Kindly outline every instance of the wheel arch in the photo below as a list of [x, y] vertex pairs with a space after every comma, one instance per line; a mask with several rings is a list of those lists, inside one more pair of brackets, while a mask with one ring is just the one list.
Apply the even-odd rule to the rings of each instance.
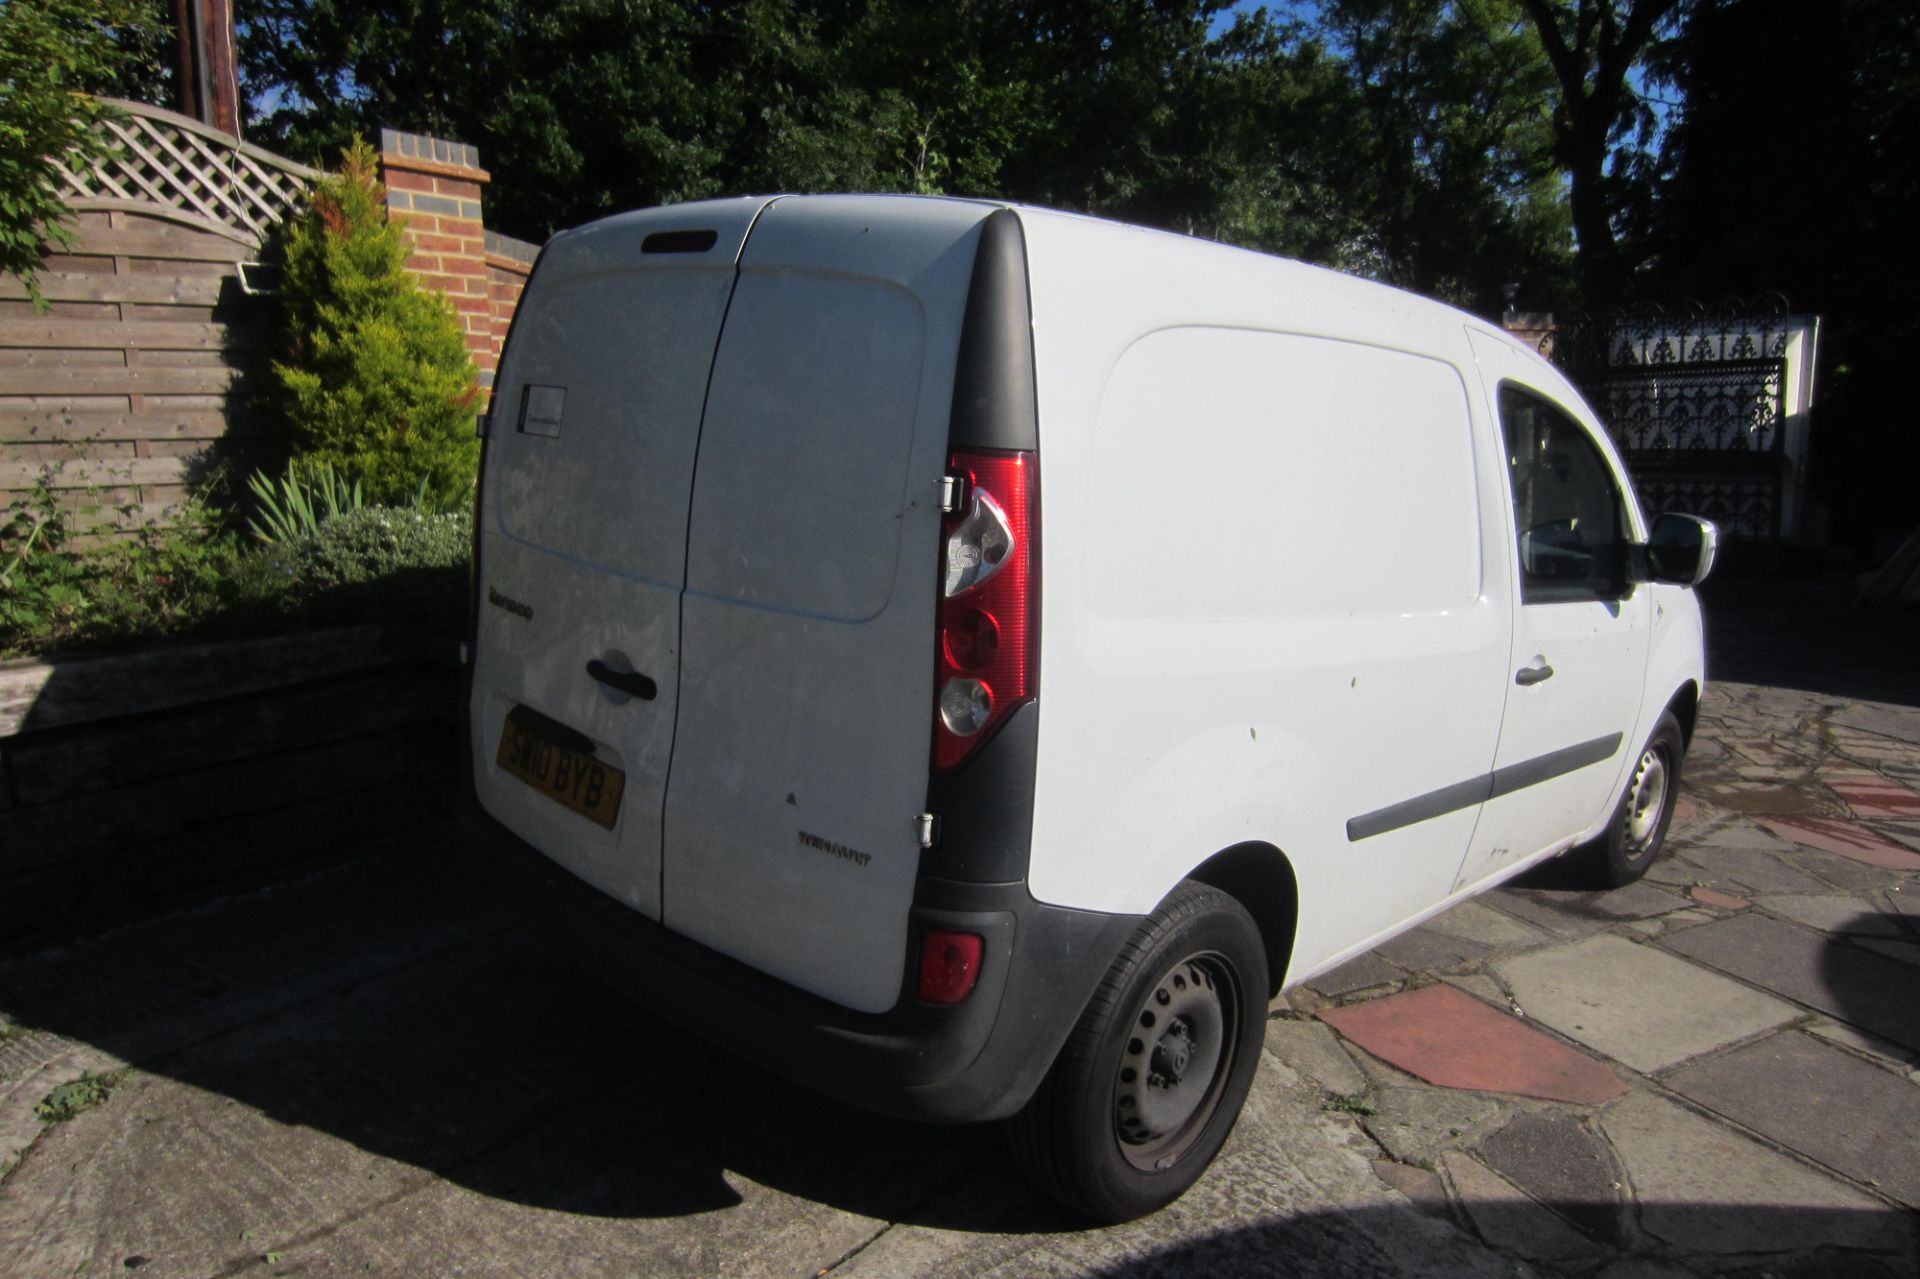
[[1296, 936], [1299, 915], [1297, 878], [1286, 855], [1274, 845], [1251, 840], [1220, 851], [1195, 868], [1187, 877], [1221, 890], [1238, 900], [1253, 918], [1261, 936], [1268, 963], [1268, 998], [1274, 997], [1283, 987]]
[[1698, 684], [1692, 680], [1687, 680], [1669, 701], [1665, 709], [1674, 715], [1681, 726], [1683, 741], [1690, 749], [1698, 714], [1700, 691]]

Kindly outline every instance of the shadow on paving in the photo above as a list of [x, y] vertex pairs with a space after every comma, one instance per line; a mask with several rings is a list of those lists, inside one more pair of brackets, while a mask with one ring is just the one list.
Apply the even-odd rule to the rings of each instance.
[[1764, 685], [1920, 707], [1920, 665], [1912, 656], [1920, 650], [1920, 610], [1912, 607], [1865, 608], [1851, 604], [1851, 581], [1762, 576], [1751, 571], [1715, 573], [1699, 590], [1706, 620], [1709, 679]]
[[866, 1216], [895, 1217], [911, 1209], [936, 1172], [948, 1176], [992, 1149], [992, 1132], [935, 1130], [864, 1114], [733, 1060], [581, 975], [497, 898], [499, 890], [441, 849], [352, 866], [0, 965], [0, 1006], [17, 1021], [101, 1048], [142, 1070], [232, 1098], [286, 1125], [304, 1126], [500, 1200], [572, 1213], [623, 1218], [698, 1214], [740, 1202], [721, 1171]]
[[[1906, 1279], [1916, 1243], [1915, 1227], [1896, 1213], [1806, 1208], [1655, 1204], [1647, 1207], [1665, 1238], [1706, 1243], [1708, 1250], [1679, 1254], [1653, 1246], [1623, 1253], [1570, 1238], [1558, 1256], [1540, 1236], [1521, 1237], [1511, 1254], [1531, 1262], [1538, 1274], [1592, 1273], [1625, 1256], [1638, 1258], [1628, 1269], [1603, 1271], [1655, 1279], [1687, 1279], [1701, 1264], [1723, 1274], [1786, 1279]], [[1352, 1212], [1322, 1211], [1220, 1230], [1088, 1271], [1099, 1279], [1264, 1279], [1285, 1275], [1327, 1279], [1332, 1276], [1417, 1274], [1425, 1276], [1527, 1274], [1528, 1269], [1511, 1262], [1497, 1270], [1485, 1264], [1465, 1265], [1440, 1247], [1422, 1260], [1399, 1257], [1367, 1241], [1390, 1236], [1401, 1220], [1394, 1210], [1369, 1209]], [[1887, 1241], [1869, 1251], [1822, 1241], [1870, 1237]], [[1614, 1205], [1552, 1205], [1563, 1212], [1586, 1210], [1617, 1211]], [[1797, 1241], [1791, 1256], [1772, 1253], [1773, 1240]], [[1475, 1203], [1468, 1212], [1477, 1217], [1498, 1206]]]
[[[939, 1245], [954, 1252], [1073, 1252], [1086, 1270], [1128, 1279], [1159, 1275], [1493, 1273], [1469, 1238], [1416, 1219], [1410, 1209], [1310, 1210], [1280, 1217], [1292, 1192], [1280, 1184], [1216, 1185], [1206, 1200], [1267, 1221], [1215, 1231], [1177, 1207], [1155, 1224], [1099, 1236], [1019, 1182], [992, 1129], [939, 1130], [864, 1114], [732, 1060], [573, 971], [488, 886], [443, 849], [373, 860], [0, 965], [0, 1006], [18, 1020], [107, 1050], [147, 1072], [190, 1085], [501, 1202], [617, 1221], [686, 1217], [741, 1205], [740, 1181], [875, 1219], [958, 1233]], [[1770, 1274], [1898, 1274], [1879, 1257], [1913, 1254], [1910, 1214], [1642, 1204], [1660, 1217], [1657, 1238], [1707, 1240], [1711, 1253], [1793, 1250], [1806, 1266], [1766, 1261]], [[220, 1184], [230, 1152], [214, 1151], [195, 1167], [179, 1149], [149, 1151], [153, 1164]], [[1105, 1257], [1196, 1226], [1210, 1232], [1118, 1263]], [[1616, 1205], [1564, 1205], [1576, 1222], [1620, 1213]], [[1467, 1206], [1473, 1224], [1499, 1244], [1479, 1205]], [[1625, 1223], [1596, 1233], [1612, 1241], [1637, 1238]], [[1828, 1245], [1868, 1239], [1873, 1254]], [[1440, 1250], [1429, 1267], [1417, 1256], [1425, 1241]], [[1017, 1236], [1069, 1234], [1052, 1245]]]

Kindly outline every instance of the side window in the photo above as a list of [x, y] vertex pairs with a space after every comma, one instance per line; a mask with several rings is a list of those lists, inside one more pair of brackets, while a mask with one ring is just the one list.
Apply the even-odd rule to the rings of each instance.
[[1508, 384], [1500, 387], [1499, 403], [1514, 501], [1520, 559], [1523, 604], [1622, 598], [1626, 590], [1626, 525], [1620, 489], [1603, 455], [1584, 429], [1568, 415], [1541, 398]]

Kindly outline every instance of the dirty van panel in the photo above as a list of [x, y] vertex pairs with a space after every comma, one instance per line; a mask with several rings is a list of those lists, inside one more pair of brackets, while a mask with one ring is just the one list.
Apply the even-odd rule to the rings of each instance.
[[686, 521], [705, 385], [747, 229], [764, 200], [679, 206], [615, 218], [554, 240], [521, 304], [493, 398], [481, 531], [481, 584], [471, 721], [478, 795], [489, 812], [556, 862], [634, 909], [658, 919], [660, 822], [673, 732]]
[[804, 988], [865, 1012], [891, 1008], [901, 991], [908, 911], [920, 858], [916, 821], [925, 806], [930, 751], [940, 491], [956, 354], [978, 223], [990, 210], [965, 203], [900, 205], [855, 197], [784, 201], [767, 210], [748, 243], [716, 362], [701, 439], [689, 534], [680, 711], [666, 812], [663, 905], [668, 926]]

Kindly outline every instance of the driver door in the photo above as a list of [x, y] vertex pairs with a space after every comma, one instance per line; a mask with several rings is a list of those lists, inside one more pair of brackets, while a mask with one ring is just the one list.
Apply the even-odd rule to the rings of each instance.
[[1518, 590], [1509, 686], [1493, 776], [1493, 785], [1455, 888], [1466, 888], [1555, 845], [1564, 846], [1597, 824], [1613, 803], [1627, 761], [1638, 748], [1638, 718], [1649, 647], [1650, 591], [1629, 581], [1627, 543], [1643, 539], [1623, 473], [1611, 447], [1569, 388], [1507, 345], [1474, 336], [1476, 355], [1500, 420], [1514, 531], [1512, 567]]

